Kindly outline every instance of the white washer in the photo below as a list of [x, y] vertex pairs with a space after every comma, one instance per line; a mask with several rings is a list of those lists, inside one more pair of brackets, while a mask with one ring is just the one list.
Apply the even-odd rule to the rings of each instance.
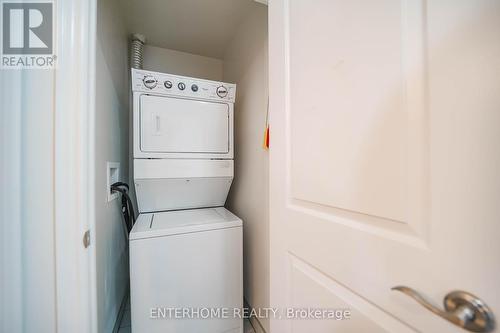
[[[222, 206], [217, 208], [195, 209], [145, 214], [141, 214], [130, 235], [130, 264], [133, 271], [130, 281], [131, 285], [132, 331], [153, 333], [180, 332], [215, 332], [242, 333], [242, 319], [232, 317], [233, 309], [242, 307], [242, 221]], [[175, 315], [169, 316], [168, 309], [199, 309], [201, 314], [196, 319], [175, 319]], [[230, 318], [219, 318], [203, 319], [202, 309], [223, 309], [228, 309]]]
[[[242, 309], [243, 293], [242, 260], [242, 221], [223, 207], [232, 182], [234, 173], [233, 152], [233, 108], [236, 85], [142, 70], [132, 69], [134, 182], [140, 216], [130, 234], [130, 268], [132, 327], [134, 333], [158, 332], [167, 333], [239, 333], [243, 332], [243, 320], [233, 316], [235, 309]], [[198, 311], [210, 311], [225, 311], [223, 316], [204, 320]], [[174, 309], [195, 318], [175, 319]]]

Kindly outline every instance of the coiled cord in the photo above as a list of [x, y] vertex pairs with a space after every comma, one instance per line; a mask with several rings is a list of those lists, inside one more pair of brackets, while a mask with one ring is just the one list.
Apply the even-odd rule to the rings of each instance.
[[111, 185], [111, 191], [115, 192], [119, 192], [121, 194], [122, 214], [124, 219], [123, 220], [125, 224], [125, 228], [127, 232], [127, 237], [130, 232], [132, 228], [135, 223], [135, 214], [133, 205], [131, 200], [128, 194], [129, 190], [129, 185], [123, 182], [117, 182]]

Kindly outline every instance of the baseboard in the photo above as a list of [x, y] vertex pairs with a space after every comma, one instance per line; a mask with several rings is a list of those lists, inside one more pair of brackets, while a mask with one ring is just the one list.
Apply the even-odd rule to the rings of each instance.
[[[251, 324], [255, 332], [256, 333], [266, 333], [266, 332], [259, 320], [255, 317], [252, 317], [248, 320], [250, 320], [250, 324]], [[251, 307], [246, 300], [244, 300], [244, 304], [245, 308], [251, 308]]]
[[126, 292], [125, 295], [122, 300], [118, 314], [113, 328], [113, 333], [117, 333], [119, 331], [120, 325], [120, 324], [125, 313], [126, 307], [127, 309], [127, 305], [129, 294], [129, 292]]

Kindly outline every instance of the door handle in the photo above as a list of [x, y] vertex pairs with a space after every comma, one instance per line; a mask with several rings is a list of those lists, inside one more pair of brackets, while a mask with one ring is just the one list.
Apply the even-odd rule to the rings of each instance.
[[453, 291], [447, 294], [444, 299], [444, 310], [440, 309], [429, 302], [416, 291], [414, 289], [404, 286], [397, 286], [390, 289], [402, 292], [411, 297], [427, 309], [450, 322], [471, 332], [490, 332], [494, 330], [495, 326], [495, 322], [493, 314], [489, 307], [480, 299], [470, 293], [463, 291]]
[[156, 113], [152, 113], [152, 119], [153, 135], [157, 136], [161, 135], [161, 119], [160, 115]]

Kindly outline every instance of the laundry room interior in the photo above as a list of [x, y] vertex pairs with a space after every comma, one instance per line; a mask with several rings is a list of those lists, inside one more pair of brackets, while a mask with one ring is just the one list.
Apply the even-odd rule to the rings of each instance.
[[[179, 77], [193, 78], [195, 83], [187, 83], [186, 90], [194, 96], [194, 89], [202, 89], [205, 82], [236, 85], [234, 104], [234, 135], [234, 156], [234, 177], [228, 193], [222, 190], [222, 199], [212, 204], [201, 202], [187, 208], [198, 208], [206, 206], [223, 206], [243, 221], [243, 288], [245, 308], [269, 308], [269, 267], [268, 146], [269, 142], [268, 113], [268, 54], [267, 1], [239, 0], [171, 0], [167, 1], [155, 0], [98, 0], [97, 7], [95, 152], [96, 278], [97, 327], [99, 332], [115, 332], [146, 331], [134, 327], [130, 312], [130, 294], [131, 282], [128, 276], [133, 276], [127, 236], [123, 231], [122, 202], [118, 193], [110, 193], [110, 183], [120, 182], [127, 183], [135, 215], [139, 215], [134, 175], [133, 130], [134, 124], [132, 87], [135, 83], [130, 68], [141, 66], [140, 79], [142, 85], [145, 76], [152, 73], [161, 93], [166, 91], [163, 74], [173, 75], [174, 81]], [[251, 322], [246, 319], [243, 332], [261, 332], [270, 330], [267, 318], [253, 318]], [[156, 209], [177, 211], [186, 207], [169, 206]], [[179, 260], [186, 260], [187, 251], [178, 251]], [[211, 191], [217, 191], [219, 185], [208, 185]], [[180, 92], [177, 80], [172, 89]], [[157, 259], [153, 264], [162, 264], [161, 259]], [[141, 64], [133, 64], [139, 56]], [[145, 161], [156, 158], [147, 155]], [[184, 122], [179, 124], [181, 133]], [[155, 304], [162, 307], [169, 304]]]
[[500, 0], [0, 0], [0, 321], [0, 333], [445, 333], [468, 332], [500, 333], [500, 148]]

